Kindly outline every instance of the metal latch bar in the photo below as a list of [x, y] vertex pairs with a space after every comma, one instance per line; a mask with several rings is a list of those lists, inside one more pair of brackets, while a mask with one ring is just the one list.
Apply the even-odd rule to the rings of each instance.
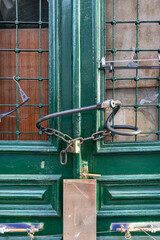
[[[105, 57], [102, 57], [101, 62], [100, 70], [109, 70], [110, 73], [114, 71], [115, 69], [119, 70], [123, 69], [127, 70], [128, 69], [160, 69], [160, 54], [158, 54], [158, 58], [156, 59], [147, 59], [127, 60], [123, 60], [107, 61], [106, 62]], [[157, 66], [139, 66], [137, 62], [142, 61], [142, 62], [149, 61], [154, 61], [152, 60], [156, 61], [155, 60], [159, 61], [159, 65]], [[127, 64], [129, 65], [125, 66], [115, 66], [114, 64], [117, 62], [127, 62], [129, 61], [133, 61]], [[106, 65], [106, 63], [109, 63], [109, 66]]]
[[124, 233], [129, 232], [133, 232], [148, 231], [154, 233], [158, 231], [160, 231], [160, 222], [142, 222], [130, 223], [126, 223], [122, 222], [124, 223], [112, 223], [110, 229], [112, 231], [114, 231]]
[[43, 228], [43, 224], [41, 223], [37, 224], [21, 223], [1, 223], [0, 226], [0, 233], [3, 234], [7, 232], [13, 232], [11, 233], [18, 232], [26, 232], [30, 234], [35, 234], [33, 233], [37, 232]]
[[88, 172], [88, 162], [83, 161], [82, 164], [82, 172], [80, 174], [81, 177], [84, 178], [90, 177], [93, 178], [97, 178], [101, 177], [101, 174], [97, 174], [91, 173]]

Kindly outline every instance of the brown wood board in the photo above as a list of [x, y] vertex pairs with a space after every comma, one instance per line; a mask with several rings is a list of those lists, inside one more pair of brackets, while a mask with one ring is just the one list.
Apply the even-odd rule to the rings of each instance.
[[63, 232], [64, 240], [96, 240], [96, 180], [94, 179], [65, 179], [63, 182], [64, 189], [63, 192]]

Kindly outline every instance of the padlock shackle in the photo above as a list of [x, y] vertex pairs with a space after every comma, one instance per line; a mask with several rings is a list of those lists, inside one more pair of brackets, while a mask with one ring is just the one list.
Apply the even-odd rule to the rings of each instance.
[[73, 109], [63, 111], [54, 113], [52, 113], [41, 118], [37, 120], [36, 125], [37, 128], [42, 130], [42, 131], [46, 128], [42, 127], [41, 128], [41, 123], [47, 120], [61, 116], [77, 113], [89, 111], [97, 109], [103, 109], [111, 107], [113, 108], [115, 106], [114, 104], [114, 100], [106, 100], [106, 101], [98, 103], [99, 104], [84, 107]]
[[[134, 126], [126, 125], [117, 125], [111, 126], [111, 121], [115, 116], [120, 109], [121, 105], [121, 102], [119, 101], [115, 101], [115, 105], [116, 105], [112, 112], [109, 116], [106, 121], [105, 128], [111, 132], [115, 134], [127, 136], [133, 136], [139, 134], [141, 132], [140, 128]], [[119, 129], [132, 130], [134, 131], [128, 131], [116, 130]]]

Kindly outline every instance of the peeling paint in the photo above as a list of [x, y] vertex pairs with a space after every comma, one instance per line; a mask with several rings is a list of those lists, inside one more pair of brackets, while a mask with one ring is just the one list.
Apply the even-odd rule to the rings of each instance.
[[42, 161], [41, 164], [41, 168], [44, 169], [45, 167], [45, 161]]
[[75, 238], [78, 238], [80, 236], [80, 232], [79, 231], [76, 235], [75, 233]]

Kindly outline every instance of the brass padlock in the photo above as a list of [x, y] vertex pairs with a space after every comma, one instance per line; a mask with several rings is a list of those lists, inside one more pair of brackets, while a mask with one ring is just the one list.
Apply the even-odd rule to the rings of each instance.
[[[68, 148], [67, 152], [74, 153], [80, 153], [80, 140], [76, 140], [72, 142], [74, 143]], [[67, 144], [67, 147], [70, 143], [69, 141]]]

